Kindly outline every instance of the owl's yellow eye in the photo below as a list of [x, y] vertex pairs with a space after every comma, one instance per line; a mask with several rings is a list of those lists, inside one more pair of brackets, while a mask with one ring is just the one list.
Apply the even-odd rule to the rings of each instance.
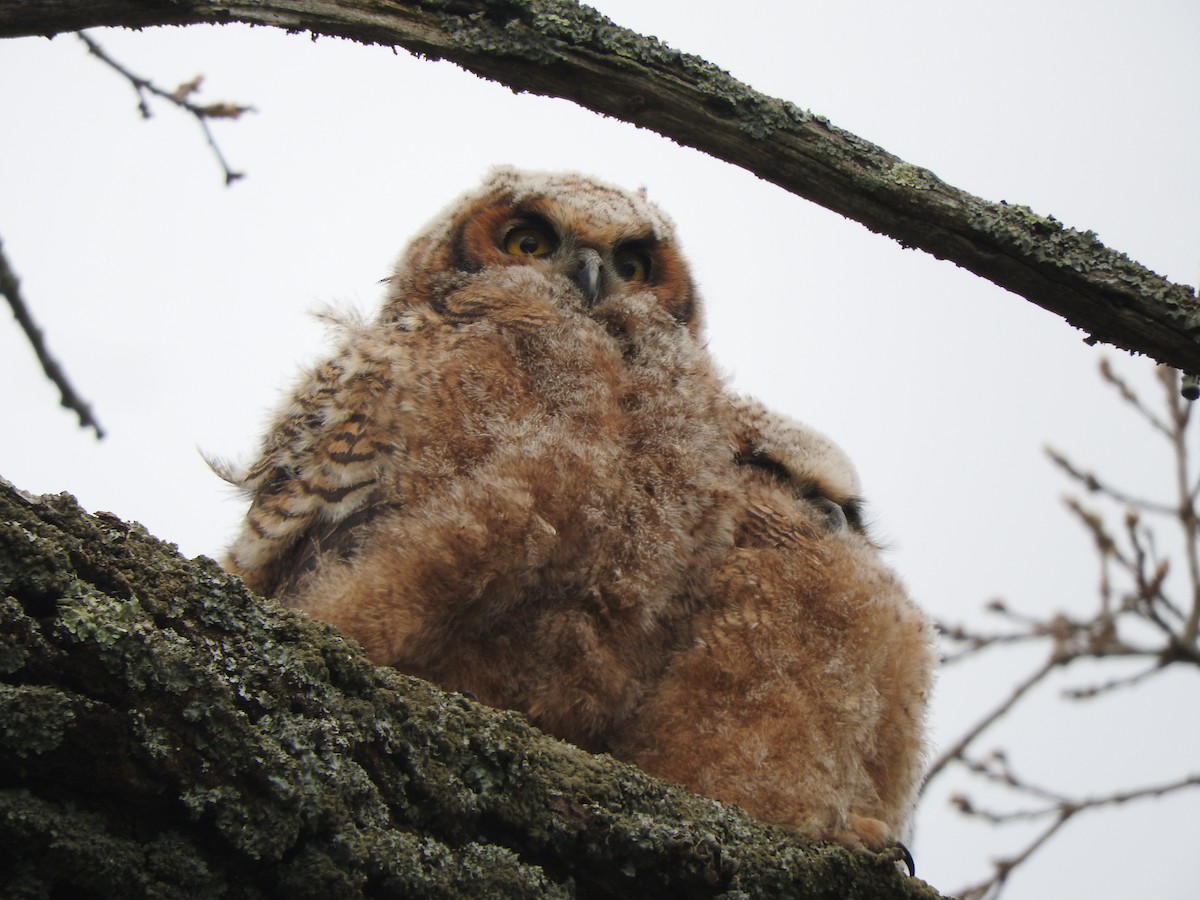
[[547, 255], [553, 251], [556, 243], [551, 235], [542, 229], [528, 226], [523, 226], [512, 229], [504, 238], [504, 249], [508, 254], [516, 256], [538, 257]]
[[630, 249], [624, 249], [617, 252], [614, 258], [615, 267], [618, 275], [623, 279], [630, 282], [644, 282], [649, 278], [651, 266], [649, 257], [645, 253]]

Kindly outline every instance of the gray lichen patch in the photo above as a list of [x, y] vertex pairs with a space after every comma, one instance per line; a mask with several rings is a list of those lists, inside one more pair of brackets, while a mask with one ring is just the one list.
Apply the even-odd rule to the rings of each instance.
[[10, 685], [0, 683], [0, 747], [23, 758], [52, 750], [61, 744], [66, 728], [75, 720], [73, 705], [69, 697], [53, 687], [30, 685]]

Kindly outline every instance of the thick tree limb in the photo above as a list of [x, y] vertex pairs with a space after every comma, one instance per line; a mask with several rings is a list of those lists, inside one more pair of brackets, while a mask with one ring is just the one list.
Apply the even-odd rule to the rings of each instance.
[[589, 897], [938, 898], [924, 883], [899, 873], [894, 857], [812, 845], [606, 757], [594, 756], [542, 734], [516, 714], [497, 712], [388, 669], [377, 669], [331, 628], [256, 597], [208, 559], [184, 560], [174, 548], [107, 514], [89, 516], [67, 495], [31, 498], [0, 479], [0, 848], [0, 896], [377, 897]]
[[567, 0], [427, 0], [423, 2], [364, 0], [170, 0], [0, 0], [0, 37], [46, 34], [103, 25], [141, 27], [154, 25], [241, 21], [395, 46], [432, 58], [443, 58], [516, 90], [563, 97], [590, 109], [642, 126], [731, 163], [910, 246], [952, 261], [1061, 316], [1096, 340], [1145, 354], [1187, 372], [1200, 372], [1200, 306], [1191, 287], [1173, 284], [1100, 243], [1092, 232], [1078, 232], [1022, 207], [985, 202], [788, 102], [757, 93], [715, 66], [617, 26], [594, 11]]

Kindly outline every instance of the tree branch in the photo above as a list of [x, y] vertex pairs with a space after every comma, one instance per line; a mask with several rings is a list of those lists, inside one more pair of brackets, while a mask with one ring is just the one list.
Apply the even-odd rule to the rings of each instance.
[[1013, 772], [1003, 754], [997, 753], [979, 761], [967, 761], [968, 768], [985, 779], [1048, 804], [1035, 808], [998, 812], [976, 806], [966, 795], [958, 794], [952, 800], [962, 814], [996, 825], [1050, 818], [1051, 822], [1016, 854], [993, 861], [993, 874], [987, 879], [958, 891], [961, 900], [998, 896], [1012, 872], [1038, 851], [1064, 826], [1078, 814], [1171, 794], [1200, 785], [1200, 775], [1188, 775], [1171, 782], [1076, 799], [1032, 784]]
[[1061, 810], [1052, 823], [1027, 844], [1023, 850], [1016, 854], [993, 862], [994, 874], [988, 879], [960, 890], [958, 894], [960, 900], [981, 900], [985, 898], [998, 896], [1012, 872], [1044, 846], [1073, 816], [1075, 810]]
[[1039, 668], [1014, 687], [1009, 696], [988, 714], [981, 718], [955, 744], [943, 751], [927, 771], [922, 793], [932, 781], [949, 763], [963, 759], [969, 747], [984, 731], [1010, 711], [1024, 695], [1040, 683], [1055, 669], [1064, 663], [1057, 653], [1052, 653]]
[[152, 115], [145, 94], [154, 95], [191, 114], [201, 127], [207, 142], [222, 169], [227, 187], [244, 177], [244, 173], [235, 171], [231, 168], [217, 144], [208, 123], [212, 118], [237, 119], [247, 112], [253, 112], [253, 107], [224, 102], [201, 104], [193, 102], [190, 97], [198, 91], [203, 80], [202, 76], [198, 76], [171, 91], [161, 88], [148, 79], [135, 74], [114, 59], [90, 36], [80, 32], [78, 36], [91, 54], [128, 80], [138, 94], [140, 114], [147, 119]]
[[[957, 893], [963, 898], [995, 898], [1001, 894], [1012, 872], [1037, 852], [1077, 814], [1200, 787], [1200, 773], [1194, 772], [1174, 781], [1143, 788], [1120, 790], [1103, 795], [1074, 797], [1035, 784], [1015, 772], [1001, 749], [981, 757], [971, 754], [971, 746], [980, 733], [1007, 713], [1055, 668], [1065, 667], [1077, 659], [1150, 658], [1151, 667], [1087, 686], [1065, 689], [1062, 696], [1071, 700], [1087, 700], [1141, 684], [1177, 663], [1200, 665], [1200, 649], [1189, 626], [1200, 605], [1200, 524], [1195, 507], [1189, 426], [1194, 408], [1181, 396], [1177, 372], [1160, 366], [1157, 374], [1167, 415], [1161, 416], [1144, 403], [1133, 387], [1102, 361], [1101, 376], [1138, 414], [1168, 441], [1175, 456], [1175, 505], [1157, 504], [1115, 490], [1090, 473], [1083, 472], [1058, 453], [1048, 450], [1052, 460], [1075, 480], [1125, 506], [1123, 539], [1099, 512], [1086, 509], [1074, 498], [1065, 501], [1095, 542], [1101, 572], [1096, 609], [1081, 618], [1061, 613], [1030, 615], [1011, 610], [1002, 600], [989, 601], [987, 609], [1019, 627], [1015, 634], [990, 635], [962, 626], [941, 629], [950, 639], [966, 647], [952, 658], [961, 660], [998, 644], [1045, 638], [1054, 641], [1050, 658], [1016, 687], [1002, 705], [982, 719], [938, 759], [930, 771], [930, 779], [956, 762], [972, 773], [1031, 802], [1002, 812], [979, 806], [963, 791], [953, 794], [950, 801], [962, 814], [996, 825], [1040, 820], [1048, 823], [1018, 853], [994, 861], [991, 876]], [[1165, 592], [1170, 559], [1157, 557], [1154, 531], [1142, 523], [1140, 509], [1163, 514], [1180, 526], [1188, 562], [1186, 576], [1191, 606], [1172, 602]], [[1145, 644], [1125, 638], [1134, 624], [1157, 628], [1162, 643]], [[1115, 569], [1129, 585], [1118, 590], [1109, 575]]]
[[717, 897], [891, 900], [938, 900], [931, 888], [897, 870], [897, 853], [876, 854], [804, 843], [787, 830], [755, 823], [739, 811], [659, 781], [606, 756], [594, 756], [533, 729], [516, 713], [498, 712], [385, 668], [376, 668], [329, 626], [256, 597], [209, 559], [184, 560], [175, 549], [109, 514], [86, 515], [69, 496], [30, 497], [0, 479], [0, 848], [0, 896], [570, 897], [604, 898]]
[[98, 440], [104, 437], [104, 432], [91, 411], [89, 404], [77, 394], [59, 363], [50, 355], [41, 331], [34, 322], [21, 293], [19, 280], [12, 269], [0, 241], [0, 293], [6, 298], [15, 317], [34, 351], [45, 374], [59, 390], [61, 405], [77, 414], [81, 427], [93, 429]]
[[1099, 493], [1108, 497], [1114, 501], [1130, 508], [1167, 516], [1172, 516], [1178, 513], [1177, 509], [1165, 504], [1139, 498], [1115, 488], [1099, 479], [1094, 473], [1084, 471], [1078, 468], [1062, 453], [1047, 445], [1043, 449], [1052, 462], [1073, 479], [1082, 484], [1089, 493]]
[[587, 108], [644, 127], [740, 167], [902, 243], [953, 262], [1028, 299], [1089, 333], [1088, 340], [1143, 353], [1188, 372], [1200, 372], [1200, 310], [1192, 287], [1173, 284], [1100, 243], [1092, 232], [1078, 232], [1020, 206], [983, 201], [792, 104], [758, 93], [714, 65], [617, 26], [593, 10], [565, 0], [431, 0], [382, 4], [369, 0], [272, 0], [232, 2], [201, 0], [148, 3], [143, 0], [0, 0], [0, 37], [44, 35], [102, 25], [135, 27], [240, 21], [400, 47], [422, 56], [450, 60], [470, 71], [520, 91], [566, 98]]

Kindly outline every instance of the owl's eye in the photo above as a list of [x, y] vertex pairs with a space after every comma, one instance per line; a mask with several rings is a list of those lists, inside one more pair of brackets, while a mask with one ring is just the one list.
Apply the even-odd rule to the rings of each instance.
[[630, 249], [624, 249], [617, 252], [614, 259], [615, 267], [619, 276], [626, 281], [633, 282], [644, 282], [649, 278], [651, 266], [649, 257], [643, 252]]
[[538, 257], [547, 255], [555, 249], [556, 243], [551, 234], [540, 228], [528, 226], [521, 226], [510, 230], [504, 239], [504, 249], [508, 254], [516, 256]]

